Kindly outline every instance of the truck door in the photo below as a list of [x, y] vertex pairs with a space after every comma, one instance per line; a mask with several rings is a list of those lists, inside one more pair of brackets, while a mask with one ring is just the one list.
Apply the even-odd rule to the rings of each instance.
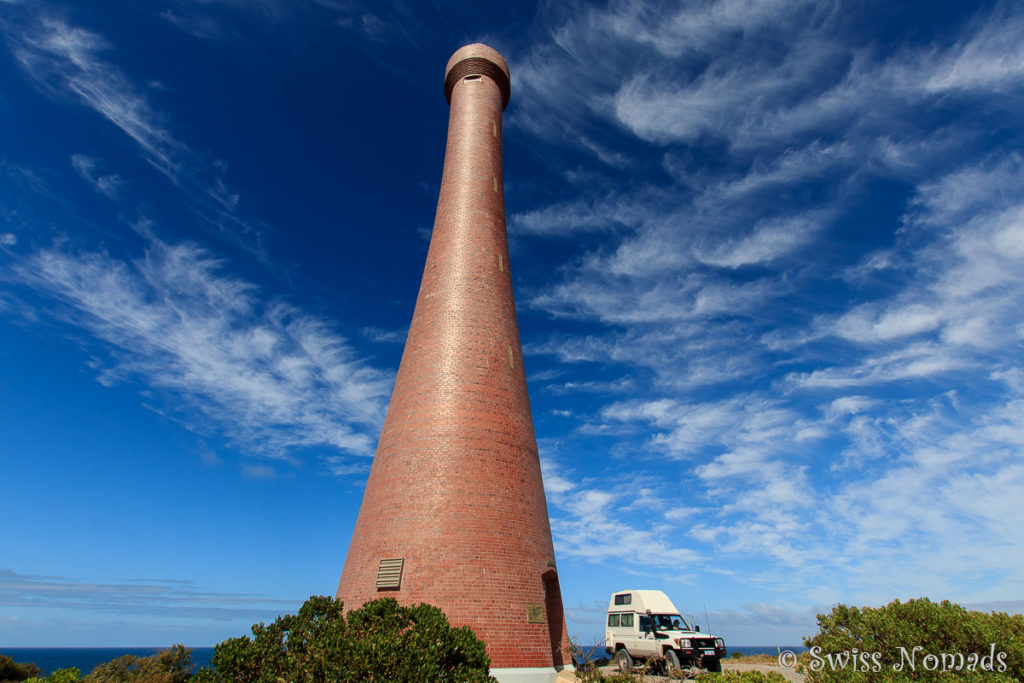
[[655, 638], [655, 633], [651, 624], [651, 618], [646, 615], [638, 615], [639, 621], [638, 645], [637, 650], [641, 656], [650, 657], [660, 655], [658, 643]]

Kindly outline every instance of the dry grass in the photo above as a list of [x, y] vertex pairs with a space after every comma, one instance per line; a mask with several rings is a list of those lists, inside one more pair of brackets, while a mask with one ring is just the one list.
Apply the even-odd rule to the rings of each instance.
[[740, 663], [766, 665], [778, 665], [778, 659], [777, 655], [763, 654], [755, 654], [737, 658], [730, 658], [726, 661], [732, 661]]

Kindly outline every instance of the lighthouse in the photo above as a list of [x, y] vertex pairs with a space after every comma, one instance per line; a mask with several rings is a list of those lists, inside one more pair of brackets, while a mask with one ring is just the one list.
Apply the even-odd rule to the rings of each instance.
[[553, 680], [570, 661], [558, 576], [517, 325], [507, 240], [502, 165], [502, 115], [510, 96], [510, 71], [500, 53], [485, 45], [473, 43], [457, 50], [447, 64], [443, 88], [450, 107], [448, 134], [439, 199], [428, 254], [403, 355], [336, 595], [350, 610], [379, 597], [395, 597], [401, 604], [429, 603], [442, 609], [454, 626], [468, 625], [486, 644], [494, 676], [504, 683]]

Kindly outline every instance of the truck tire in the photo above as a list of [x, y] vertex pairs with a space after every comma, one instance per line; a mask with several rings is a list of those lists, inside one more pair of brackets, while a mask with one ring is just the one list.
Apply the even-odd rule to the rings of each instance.
[[721, 661], [716, 657], [708, 657], [704, 659], [704, 663], [706, 668], [708, 672], [716, 672], [720, 673], [722, 669]]
[[666, 650], [664, 655], [666, 672], [670, 674], [673, 672], [678, 671], [681, 667], [679, 658], [677, 654], [674, 650]]
[[633, 660], [627, 650], [623, 648], [617, 651], [615, 657], [615, 661], [619, 671], [622, 673], [627, 674], [631, 672], [633, 667]]

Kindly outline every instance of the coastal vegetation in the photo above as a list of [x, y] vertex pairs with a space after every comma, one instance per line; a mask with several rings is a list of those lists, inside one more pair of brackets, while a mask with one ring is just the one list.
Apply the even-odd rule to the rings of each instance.
[[924, 598], [902, 601], [896, 600], [880, 608], [837, 606], [829, 613], [817, 616], [819, 632], [803, 642], [810, 649], [804, 667], [809, 683], [886, 683], [898, 681], [943, 681], [999, 683], [1024, 680], [1024, 616], [995, 612], [972, 611], [948, 601], [936, 603]]
[[468, 627], [452, 627], [441, 610], [429, 605], [400, 606], [393, 598], [378, 599], [346, 614], [341, 602], [326, 596], [311, 596], [294, 615], [282, 615], [269, 625], [261, 623], [252, 626], [252, 636], [235, 637], [216, 645], [210, 666], [194, 671], [188, 648], [178, 645], [150, 657], [124, 656], [98, 666], [84, 677], [78, 669], [62, 669], [40, 679], [36, 666], [11, 662], [0, 677], [0, 683], [15, 681], [30, 683], [245, 683], [333, 683], [375, 681], [425, 681], [483, 683], [496, 680], [489, 676], [490, 661], [485, 646]]
[[22, 681], [35, 676], [40, 673], [40, 669], [32, 663], [23, 663], [15, 662], [11, 657], [0, 654], [0, 683], [4, 683], [8, 681]]
[[[11, 681], [34, 683], [335, 683], [350, 681], [466, 681], [474, 683], [494, 681], [488, 673], [490, 663], [485, 646], [468, 627], [453, 628], [439, 608], [427, 605], [401, 606], [393, 598], [378, 599], [346, 614], [341, 603], [330, 597], [313, 595], [294, 615], [283, 615], [270, 624], [254, 624], [251, 636], [234, 637], [216, 645], [210, 666], [196, 671], [188, 648], [178, 645], [149, 657], [126, 655], [95, 667], [87, 676], [76, 669], [63, 669], [41, 678], [39, 667], [0, 655], [0, 683]], [[896, 600], [880, 608], [839, 606], [817, 617], [818, 633], [803, 642], [810, 649], [795, 661], [809, 683], [889, 683], [906, 682], [1005, 683], [1024, 680], [1024, 615], [979, 612], [945, 601], [936, 603], [924, 598], [902, 602]], [[642, 681], [646, 670], [628, 674], [603, 672], [603, 660], [588, 662], [580, 648], [574, 648], [578, 680], [588, 683]], [[698, 674], [695, 683], [778, 683], [784, 680], [778, 672], [730, 671]]]
[[275, 683], [279, 680], [300, 683], [355, 681], [428, 681], [476, 683], [494, 681], [488, 674], [490, 663], [486, 648], [469, 627], [452, 628], [440, 608], [427, 605], [401, 606], [392, 597], [375, 600], [345, 615], [340, 601], [324, 596], [310, 597], [295, 616], [284, 615], [268, 626], [257, 624], [252, 627], [253, 637], [232, 638], [217, 645], [209, 668], [202, 669], [196, 677], [196, 683]]

